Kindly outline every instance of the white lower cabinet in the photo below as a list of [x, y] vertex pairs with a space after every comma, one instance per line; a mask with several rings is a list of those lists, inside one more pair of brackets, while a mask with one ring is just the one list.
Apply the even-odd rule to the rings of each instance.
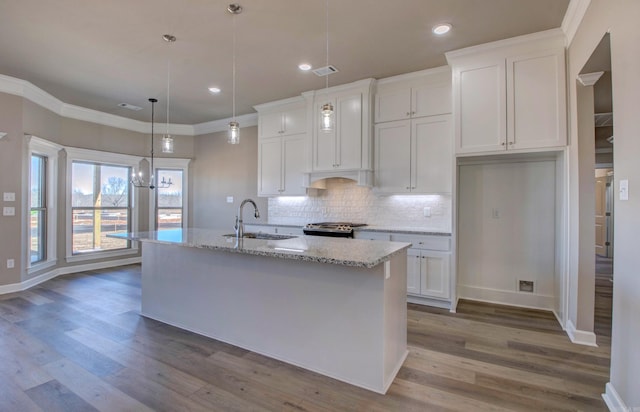
[[413, 302], [447, 307], [451, 299], [450, 276], [451, 240], [449, 236], [431, 236], [400, 234], [392, 234], [391, 240], [412, 243], [412, 247], [407, 250], [407, 292], [410, 296], [417, 298]]

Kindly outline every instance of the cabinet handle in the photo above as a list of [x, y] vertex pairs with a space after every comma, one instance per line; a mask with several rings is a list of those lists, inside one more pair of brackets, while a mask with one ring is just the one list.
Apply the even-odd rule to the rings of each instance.
[[513, 145], [515, 143], [513, 142], [509, 142], [509, 145]]
[[504, 146], [505, 146], [505, 142], [501, 142], [501, 145]]
[[416, 189], [416, 187], [414, 186], [412, 187], [410, 188], [412, 189]]
[[410, 187], [406, 187], [407, 190], [410, 190]]
[[406, 112], [406, 116], [410, 116], [411, 114], [411, 112]]
[[419, 241], [418, 244], [423, 245], [424, 243], [425, 242]]
[[417, 113], [414, 111], [412, 111], [411, 114], [414, 115]]

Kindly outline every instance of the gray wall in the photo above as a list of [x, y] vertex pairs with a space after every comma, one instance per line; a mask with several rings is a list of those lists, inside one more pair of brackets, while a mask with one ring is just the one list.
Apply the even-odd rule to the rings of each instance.
[[[640, 258], [636, 239], [640, 230], [640, 163], [637, 159], [640, 152], [640, 119], [637, 102], [640, 95], [640, 53], [636, 53], [640, 42], [640, 29], [637, 19], [640, 14], [640, 2], [633, 0], [591, 0], [588, 10], [569, 48], [569, 77], [571, 140], [571, 151], [576, 151], [578, 121], [576, 112], [577, 98], [575, 83], [576, 77], [604, 35], [610, 30], [612, 67], [612, 86], [615, 138], [614, 147], [615, 169], [615, 190], [617, 194], [620, 179], [629, 179], [630, 193], [628, 201], [619, 201], [616, 194], [614, 239], [615, 248], [614, 269], [612, 348], [610, 382], [626, 405], [631, 408], [640, 408], [640, 393], [637, 386], [640, 381], [640, 353], [637, 349], [637, 344], [640, 340], [640, 323], [637, 318], [640, 311], [640, 277], [638, 273]], [[578, 230], [578, 238], [571, 239], [572, 245], [577, 241], [593, 243], [593, 239], [580, 239]], [[571, 177], [575, 185], [578, 177], [574, 173]], [[579, 199], [574, 197], [570, 200], [574, 203]], [[573, 207], [569, 213], [576, 212]]]
[[[28, 183], [26, 179], [29, 162], [25, 162], [28, 146], [25, 134], [33, 135], [64, 146], [149, 157], [151, 145], [150, 135], [63, 117], [21, 97], [0, 93], [0, 131], [9, 132], [7, 136], [0, 141], [0, 192], [16, 192], [16, 202], [1, 204], [16, 207], [16, 217], [0, 217], [0, 285], [14, 284], [36, 276], [40, 273], [26, 274], [26, 260], [27, 252], [21, 249], [26, 243], [24, 227], [27, 215], [23, 213], [28, 197]], [[57, 234], [57, 267], [72, 266], [65, 262], [66, 252], [65, 248], [66, 208], [65, 198], [66, 188], [66, 156], [62, 150], [59, 157]], [[175, 149], [173, 154], [161, 154], [161, 133], [157, 133], [155, 141], [155, 152], [161, 157], [194, 158], [194, 136], [175, 136]], [[140, 193], [138, 221], [142, 230], [148, 228], [148, 194]], [[9, 257], [15, 259], [16, 269], [6, 269], [6, 261]], [[113, 258], [77, 263], [82, 264], [114, 259]]]
[[[239, 145], [229, 145], [226, 141], [226, 132], [219, 132], [195, 137], [194, 147], [195, 159], [192, 166], [193, 198], [192, 218], [193, 227], [220, 229], [232, 232], [238, 206], [243, 199], [250, 198], [255, 200], [261, 212], [261, 216], [259, 220], [254, 219], [250, 204], [244, 214], [244, 222], [267, 222], [267, 198], [257, 198], [257, 162], [258, 158], [257, 127], [241, 128], [241, 141]], [[227, 196], [233, 196], [233, 203], [226, 203]]]

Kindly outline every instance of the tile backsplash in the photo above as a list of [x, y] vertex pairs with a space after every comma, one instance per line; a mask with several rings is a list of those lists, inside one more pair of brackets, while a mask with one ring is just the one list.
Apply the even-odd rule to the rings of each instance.
[[[339, 178], [327, 179], [327, 189], [319, 191], [318, 196], [283, 197], [268, 198], [268, 223], [273, 224], [302, 225], [312, 222], [325, 221], [345, 221], [369, 224], [375, 226], [398, 228], [411, 228], [442, 232], [450, 232], [452, 219], [451, 204], [451, 195], [409, 195], [377, 196], [371, 189], [357, 186], [354, 181]], [[431, 217], [424, 217], [424, 207], [430, 208]]]

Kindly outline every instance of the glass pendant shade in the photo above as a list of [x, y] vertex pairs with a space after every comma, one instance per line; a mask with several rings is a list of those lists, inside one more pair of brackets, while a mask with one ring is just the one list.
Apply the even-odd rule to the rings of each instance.
[[334, 109], [332, 103], [327, 103], [322, 106], [321, 117], [321, 131], [328, 133], [333, 131], [335, 122], [334, 115]]
[[240, 140], [240, 128], [239, 123], [235, 121], [231, 121], [229, 124], [228, 134], [228, 138], [227, 142], [230, 144], [239, 144]]
[[167, 134], [163, 136], [162, 141], [162, 152], [165, 153], [173, 153], [174, 151], [174, 140], [172, 136], [168, 134]]

